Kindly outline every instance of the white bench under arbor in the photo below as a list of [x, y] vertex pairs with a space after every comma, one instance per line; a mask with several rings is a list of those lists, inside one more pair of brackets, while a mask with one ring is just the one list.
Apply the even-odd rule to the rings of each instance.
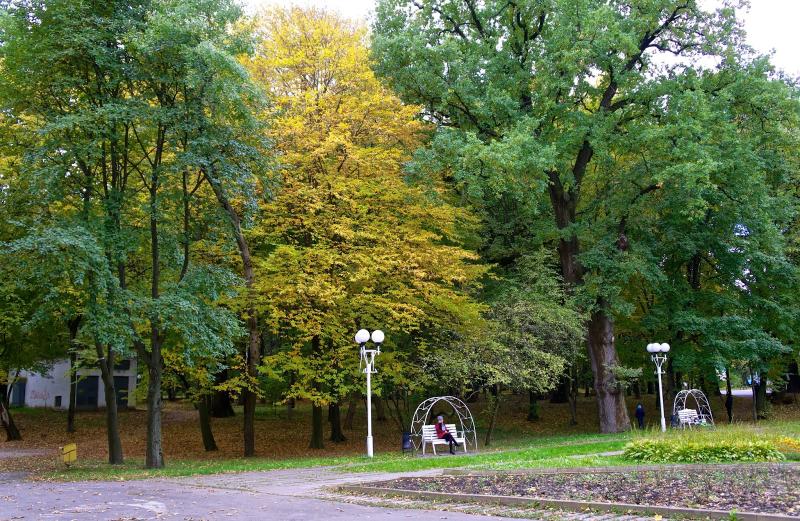
[[[695, 389], [683, 389], [676, 395], [673, 406], [673, 416], [678, 420], [678, 427], [683, 428], [691, 428], [695, 426], [714, 426], [714, 421], [710, 405], [705, 395], [701, 390]], [[687, 400], [693, 399], [695, 407], [687, 407]], [[690, 400], [688, 405], [692, 405]]]
[[678, 414], [679, 426], [683, 428], [702, 424], [700, 417], [695, 409], [679, 409]]
[[[464, 402], [455, 396], [441, 396], [428, 398], [418, 405], [413, 415], [410, 430], [412, 443], [415, 450], [424, 453], [426, 446], [430, 444], [435, 455], [435, 445], [448, 443], [438, 438], [433, 424], [432, 411], [436, 405], [446, 405], [453, 410], [453, 414], [446, 414], [445, 418], [448, 429], [466, 453], [469, 447], [472, 451], [477, 451], [477, 434], [473, 417], [470, 410]], [[456, 421], [447, 423], [449, 419], [454, 416]]]
[[[438, 437], [435, 424], [433, 425], [423, 425], [422, 430], [422, 454], [425, 454], [426, 445], [430, 444], [434, 455], [436, 454], [435, 445], [448, 445], [449, 442]], [[455, 424], [445, 424], [448, 431], [453, 437], [458, 445], [462, 446], [466, 454], [467, 451], [466, 439], [462, 434], [460, 437]]]

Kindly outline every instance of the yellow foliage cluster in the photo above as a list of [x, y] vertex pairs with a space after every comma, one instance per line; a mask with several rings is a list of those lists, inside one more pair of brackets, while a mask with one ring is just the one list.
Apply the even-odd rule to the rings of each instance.
[[[260, 258], [258, 282], [259, 313], [276, 334], [294, 347], [266, 359], [266, 366], [292, 371], [296, 382], [290, 394], [324, 402], [320, 373], [330, 372], [327, 389], [344, 386], [335, 368], [355, 365], [342, 359], [356, 355], [351, 336], [359, 327], [385, 328], [389, 343], [401, 336], [408, 342], [423, 326], [456, 329], [462, 324], [480, 322], [481, 305], [470, 298], [470, 290], [486, 272], [474, 253], [462, 247], [464, 233], [474, 233], [476, 221], [467, 212], [447, 203], [448, 195], [442, 187], [413, 187], [404, 180], [403, 164], [428, 135], [426, 125], [419, 119], [420, 107], [405, 105], [376, 79], [370, 68], [365, 29], [323, 11], [296, 8], [267, 10], [259, 19], [260, 44], [255, 57], [246, 62], [252, 74], [272, 96], [270, 137], [280, 153], [282, 186], [262, 210], [262, 220], [251, 236], [258, 250], [270, 252]], [[319, 347], [311, 358], [307, 352], [313, 339]]]
[[784, 453], [800, 453], [800, 439], [793, 438], [788, 436], [781, 436], [774, 440], [775, 445], [778, 450]]

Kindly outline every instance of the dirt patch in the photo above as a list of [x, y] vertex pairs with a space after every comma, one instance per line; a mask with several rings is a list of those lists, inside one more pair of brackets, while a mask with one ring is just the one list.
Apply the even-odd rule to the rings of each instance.
[[420, 491], [513, 496], [586, 501], [595, 501], [643, 505], [681, 507], [777, 514], [800, 517], [800, 467], [749, 467], [718, 470], [678, 470], [642, 471], [622, 473], [522, 475], [445, 476], [433, 478], [404, 478], [381, 483], [377, 486]]

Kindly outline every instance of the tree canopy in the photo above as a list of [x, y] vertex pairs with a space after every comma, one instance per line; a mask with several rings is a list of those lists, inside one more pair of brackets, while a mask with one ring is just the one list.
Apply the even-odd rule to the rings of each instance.
[[[323, 407], [328, 407], [333, 441], [343, 441], [340, 404], [359, 402], [363, 382], [353, 335], [360, 327], [387, 332], [374, 389], [404, 431], [415, 392], [487, 397], [494, 419], [503, 395], [527, 392], [532, 405], [546, 393], [577, 395], [578, 382], [594, 388], [603, 433], [630, 428], [624, 393], [639, 382], [647, 342], [670, 342], [669, 390], [685, 381], [718, 390], [722, 374], [746, 375], [761, 394], [798, 354], [798, 173], [800, 165], [800, 88], [749, 47], [732, 2], [710, 11], [698, 0], [379, 0], [372, 28], [319, 9], [273, 8], [249, 17], [234, 0], [0, 0], [0, 416], [10, 438], [14, 428], [6, 398], [15, 374], [64, 358], [98, 367], [107, 396], [114, 396], [114, 360], [137, 357], [147, 413], [147, 467], [162, 467], [162, 391], [182, 393], [198, 410], [204, 447], [214, 450], [209, 397], [242, 398], [244, 456], [270, 449], [255, 445], [257, 399], [288, 403], [302, 399], [313, 406], [311, 447], [323, 447]], [[107, 401], [109, 463], [124, 462], [115, 401]]]
[[[747, 262], [782, 262], [781, 236], [797, 204], [786, 190], [795, 174], [796, 155], [785, 144], [796, 141], [797, 89], [774, 76], [767, 59], [757, 56], [744, 44], [742, 31], [731, 6], [708, 12], [692, 0], [661, 0], [653, 2], [557, 1], [520, 2], [457, 0], [380, 0], [372, 43], [378, 72], [407, 102], [423, 105], [425, 116], [439, 126], [431, 144], [417, 153], [412, 171], [422, 177], [448, 172], [456, 186], [485, 211], [487, 224], [494, 233], [486, 250], [510, 263], [525, 250], [546, 244], [558, 253], [564, 281], [571, 285], [590, 314], [586, 334], [603, 432], [628, 429], [629, 422], [614, 370], [619, 364], [613, 320], [629, 317], [635, 310], [631, 284], [660, 289], [669, 269], [685, 270], [693, 258], [706, 258], [716, 271], [716, 254], [729, 260], [728, 290], [744, 293], [737, 281], [750, 271]], [[691, 335], [688, 325], [661, 321], [661, 340], [679, 343]], [[767, 255], [733, 251], [734, 243], [746, 242]], [[714, 233], [714, 241], [692, 234], [692, 230]], [[753, 323], [742, 316], [737, 324]]]

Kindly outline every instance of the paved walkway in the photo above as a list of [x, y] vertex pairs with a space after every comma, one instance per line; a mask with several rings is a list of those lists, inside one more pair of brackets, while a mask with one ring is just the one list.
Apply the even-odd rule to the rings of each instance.
[[[390, 479], [398, 476], [391, 474], [345, 474], [324, 468], [263, 472], [121, 482], [36, 483], [21, 481], [18, 476], [0, 475], [0, 520], [117, 520], [121, 521], [166, 520], [194, 521], [224, 519], [247, 520], [392, 520], [415, 519], [423, 520], [488, 521], [505, 519], [497, 516], [477, 516], [465, 513], [407, 509], [381, 505], [366, 506], [343, 501], [324, 488], [340, 484]], [[427, 471], [403, 475], [436, 475], [441, 471]]]

